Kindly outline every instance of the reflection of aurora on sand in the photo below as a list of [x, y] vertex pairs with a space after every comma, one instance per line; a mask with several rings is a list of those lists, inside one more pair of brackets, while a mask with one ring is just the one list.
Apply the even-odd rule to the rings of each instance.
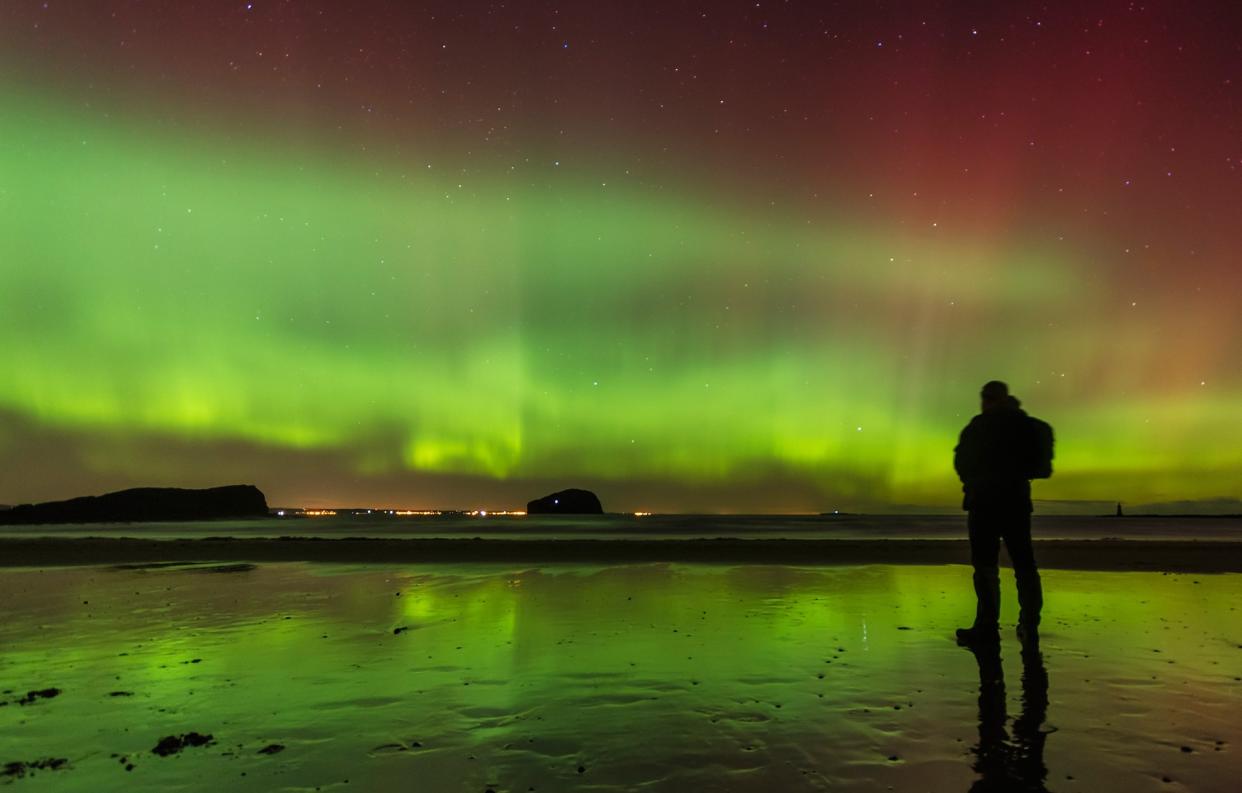
[[[814, 789], [882, 790], [930, 783], [961, 791], [971, 786], [979, 728], [979, 672], [974, 658], [949, 638], [969, 604], [968, 581], [959, 567], [784, 568], [657, 565], [520, 569], [502, 566], [330, 567], [289, 564], [231, 573], [154, 570], [67, 569], [0, 573], [0, 597], [17, 616], [1, 625], [3, 687], [20, 691], [57, 685], [65, 693], [35, 705], [0, 708], [5, 761], [67, 756], [73, 767], [40, 778], [60, 790], [94, 790], [127, 783], [169, 788], [210, 775], [239, 790], [343, 783], [357, 789], [402, 789], [414, 777], [432, 787], [554, 790], [588, 783], [596, 789]], [[1238, 641], [1239, 576], [1047, 572], [1049, 601], [1044, 644], [1050, 687], [1044, 757], [1052, 789], [1069, 774], [1090, 790], [1155, 790], [1165, 775], [1194, 790], [1218, 788], [1238, 740], [1236, 679], [1217, 660]], [[158, 737], [192, 730], [213, 733], [218, 744], [163, 761], [148, 754]], [[1007, 633], [1003, 649], [1012, 717], [1021, 713], [1017, 643]], [[139, 758], [132, 778], [110, 758], [112, 751]], [[273, 741], [287, 746], [278, 756], [256, 754]]]

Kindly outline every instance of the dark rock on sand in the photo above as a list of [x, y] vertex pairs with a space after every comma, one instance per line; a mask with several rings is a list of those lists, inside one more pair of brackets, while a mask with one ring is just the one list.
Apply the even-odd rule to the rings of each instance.
[[21, 778], [37, 770], [59, 770], [68, 764], [67, 758], [45, 758], [29, 762], [15, 761], [6, 763], [0, 775], [17, 778]]
[[[232, 573], [249, 572], [255, 570], [258, 566], [252, 563], [213, 564], [191, 561], [171, 561], [167, 562], [151, 562], [113, 565], [111, 569], [118, 570], [155, 571], [166, 570], [174, 572], [207, 573]], [[232, 538], [218, 538], [223, 540]]]
[[39, 699], [49, 699], [58, 696], [62, 690], [55, 688], [45, 688], [47, 689], [29, 691], [25, 696], [17, 700], [18, 704], [23, 705], [31, 704]]
[[194, 731], [181, 735], [172, 735], [162, 738], [152, 750], [153, 753], [163, 757], [175, 754], [185, 748], [209, 745], [214, 740], [212, 734], [203, 734]]
[[591, 491], [571, 488], [553, 493], [527, 503], [527, 514], [603, 514], [602, 506], [597, 496]]
[[220, 574], [250, 572], [257, 569], [257, 565], [250, 563], [238, 563], [234, 564], [225, 564], [193, 567], [193, 571], [198, 572], [215, 573]]
[[266, 517], [269, 511], [263, 493], [252, 485], [232, 485], [205, 489], [156, 488], [137, 488], [96, 496], [87, 496], [61, 501], [22, 505], [0, 512], [0, 524], [83, 523], [167, 520], [171, 521]]

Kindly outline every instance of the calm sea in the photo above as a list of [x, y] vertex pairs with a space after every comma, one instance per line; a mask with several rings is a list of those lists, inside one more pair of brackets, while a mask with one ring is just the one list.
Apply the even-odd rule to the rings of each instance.
[[[660, 515], [638, 516], [626, 514], [565, 517], [533, 516], [392, 516], [377, 511], [368, 516], [290, 517], [234, 521], [166, 522], [106, 524], [78, 524], [0, 527], [0, 536], [127, 536], [151, 538], [246, 537], [420, 537], [540, 539], [600, 537], [609, 539], [730, 537], [735, 538], [864, 539], [958, 539], [966, 537], [964, 516], [834, 515], [815, 516], [729, 515]], [[1033, 533], [1036, 539], [1187, 539], [1242, 540], [1242, 517], [1140, 517], [1034, 516]]]

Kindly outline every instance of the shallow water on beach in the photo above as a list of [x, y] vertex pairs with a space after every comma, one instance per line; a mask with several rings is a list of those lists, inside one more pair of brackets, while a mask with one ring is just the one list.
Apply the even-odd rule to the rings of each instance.
[[[535, 791], [590, 790], [907, 790], [1030, 789], [1102, 791], [1233, 790], [1242, 738], [1242, 576], [1047, 571], [1043, 655], [1022, 657], [1010, 629], [998, 655], [977, 657], [950, 639], [973, 605], [968, 569], [957, 566], [796, 567], [667, 565], [507, 567], [495, 565], [355, 566], [293, 564], [0, 570], [0, 764], [66, 757], [63, 767], [0, 777], [18, 789], [95, 791], [113, 789]], [[160, 758], [151, 751], [162, 737], [193, 732], [212, 735], [212, 743]], [[51, 688], [59, 694], [30, 698], [28, 692]]]

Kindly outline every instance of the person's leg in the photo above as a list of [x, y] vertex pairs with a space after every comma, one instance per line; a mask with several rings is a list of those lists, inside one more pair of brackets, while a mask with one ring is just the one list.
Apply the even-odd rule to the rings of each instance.
[[1003, 536], [1014, 569], [1020, 609], [1019, 625], [1033, 629], [1037, 629], [1040, 623], [1042, 606], [1042, 584], [1035, 560], [1032, 546], [1030, 514], [1021, 513], [1010, 518], [1005, 525]]
[[1049, 773], [1045, 761], [1045, 747], [1049, 731], [1044, 727], [1049, 703], [1049, 682], [1047, 670], [1042, 653], [1028, 646], [1022, 653], [1021, 701], [1022, 707], [1020, 715], [1012, 721], [1012, 761], [1010, 766], [1013, 777], [1019, 784], [1010, 789], [1027, 790], [1047, 790], [1044, 786]]
[[1007, 713], [1007, 703], [1005, 683], [999, 643], [990, 643], [969, 647], [977, 660], [979, 675], [978, 710], [978, 743], [974, 749], [975, 759], [972, 767], [981, 777], [971, 790], [1007, 790], [1008, 737], [1006, 733]]
[[995, 518], [977, 511], [971, 511], [968, 515], [968, 525], [973, 571], [973, 581], [977, 599], [977, 609], [973, 629], [985, 632], [996, 632], [999, 626], [1000, 591], [998, 563], [1000, 536]]

